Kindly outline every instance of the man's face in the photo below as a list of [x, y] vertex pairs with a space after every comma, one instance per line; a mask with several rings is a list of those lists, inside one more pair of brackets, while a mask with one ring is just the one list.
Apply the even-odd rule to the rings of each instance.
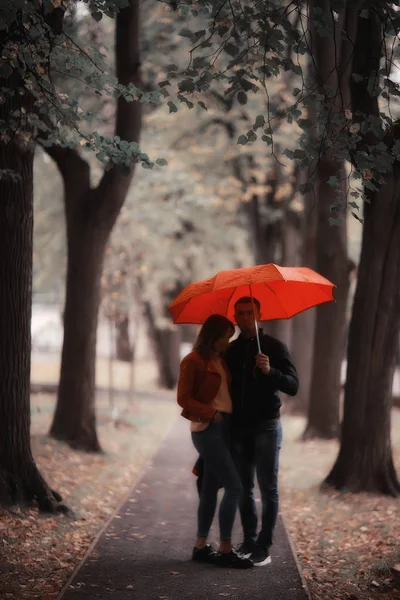
[[260, 319], [260, 311], [255, 303], [254, 306], [254, 314], [253, 311], [253, 307], [251, 302], [237, 304], [235, 308], [235, 318], [236, 322], [242, 333], [247, 334], [255, 335], [256, 333], [254, 318], [254, 316], [258, 322]]

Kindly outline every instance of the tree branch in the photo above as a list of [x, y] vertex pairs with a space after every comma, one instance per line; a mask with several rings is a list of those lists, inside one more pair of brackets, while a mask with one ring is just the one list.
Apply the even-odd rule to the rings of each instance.
[[[130, 0], [130, 5], [119, 12], [116, 19], [116, 72], [119, 83], [125, 85], [132, 84], [139, 87], [141, 82], [140, 77], [140, 35], [139, 12], [139, 0]], [[126, 197], [134, 172], [135, 165], [132, 165], [129, 175], [123, 174], [122, 167], [116, 166], [104, 173], [98, 188], [100, 204], [98, 208], [116, 219]], [[117, 101], [117, 107], [115, 133], [123, 140], [130, 142], [139, 142], [142, 119], [142, 110], [140, 101], [127, 102], [121, 95]]]
[[65, 148], [58, 145], [52, 145], [49, 147], [43, 147], [46, 152], [55, 162], [63, 179], [65, 197], [69, 201], [73, 199], [79, 200], [78, 196], [74, 193], [78, 184], [82, 194], [90, 190], [90, 166], [86, 160], [82, 158], [76, 148]]

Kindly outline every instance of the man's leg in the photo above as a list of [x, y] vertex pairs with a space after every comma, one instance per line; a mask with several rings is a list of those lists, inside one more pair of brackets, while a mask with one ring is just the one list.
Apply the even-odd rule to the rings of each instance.
[[244, 542], [250, 545], [256, 541], [257, 537], [257, 511], [254, 499], [255, 454], [254, 453], [254, 436], [242, 436], [234, 439], [233, 444], [233, 457], [242, 482], [243, 490], [241, 499], [239, 505], [240, 514], [244, 538]]
[[272, 545], [274, 528], [277, 520], [279, 500], [278, 493], [278, 483], [279, 455], [282, 442], [282, 426], [280, 420], [278, 423], [264, 430], [256, 435], [255, 446], [256, 471], [261, 494], [262, 504], [262, 522], [260, 531], [257, 540], [257, 544], [266, 550]]

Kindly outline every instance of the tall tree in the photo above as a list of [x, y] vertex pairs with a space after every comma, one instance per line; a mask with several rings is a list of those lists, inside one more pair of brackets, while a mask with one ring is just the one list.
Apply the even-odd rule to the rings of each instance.
[[[366, 168], [362, 161], [367, 152], [371, 155], [371, 175], [364, 173], [373, 183], [366, 191], [367, 199], [364, 204], [364, 226], [357, 284], [349, 332], [348, 361], [340, 451], [326, 482], [340, 489], [345, 488], [354, 491], [378, 492], [395, 496], [400, 494], [400, 485], [394, 468], [390, 438], [391, 428], [392, 385], [400, 330], [400, 170], [398, 160], [398, 150], [400, 146], [400, 127], [396, 123], [386, 132], [379, 107], [380, 66], [384, 45], [384, 33], [396, 17], [387, 3], [379, 2], [358, 14], [358, 31], [355, 44], [353, 73], [358, 74], [351, 82], [353, 116], [355, 123], [367, 123], [367, 136], [360, 142], [353, 155], [355, 166], [361, 172]], [[392, 156], [388, 164], [387, 153]]]
[[[339, 403], [341, 387], [341, 370], [345, 349], [346, 316], [347, 300], [350, 282], [347, 249], [347, 178], [344, 158], [339, 158], [334, 140], [338, 139], [340, 131], [345, 121], [345, 111], [350, 110], [349, 77], [351, 70], [353, 49], [351, 45], [354, 33], [351, 29], [357, 9], [342, 10], [334, 17], [330, 0], [312, 0], [309, 7], [311, 18], [311, 45], [310, 52], [313, 67], [310, 72], [323, 99], [318, 102], [319, 114], [317, 118], [326, 132], [316, 134], [327, 149], [318, 159], [316, 170], [317, 181], [316, 198], [317, 221], [316, 228], [316, 270], [336, 284], [335, 302], [317, 308], [313, 348], [314, 352], [307, 423], [303, 438], [319, 437], [328, 439], [337, 437], [339, 433]], [[347, 31], [348, 37], [343, 40], [343, 31]], [[328, 137], [331, 144], [325, 143]], [[322, 13], [323, 19], [318, 18]]]
[[[13, 62], [13, 48], [23, 46], [21, 31], [28, 30], [34, 25], [46, 32], [47, 38], [52, 42], [62, 23], [63, 9], [46, 15], [36, 7], [20, 14], [12, 7], [2, 7], [1, 20], [0, 48], [3, 62], [0, 71], [0, 88], [4, 96], [0, 105], [0, 121], [2, 132], [0, 143], [0, 326], [1, 331], [0, 342], [0, 504], [7, 505], [15, 503], [36, 504], [41, 511], [53, 512], [66, 511], [65, 507], [60, 503], [61, 497], [51, 490], [38, 471], [32, 454], [30, 442], [30, 374], [32, 281], [33, 213], [33, 166], [34, 148], [31, 142], [32, 132], [31, 118], [35, 110], [35, 98], [25, 86], [24, 76], [26, 64]], [[30, 41], [30, 54], [34, 61], [34, 68], [39, 69], [47, 65], [50, 49], [33, 37]]]
[[[64, 180], [64, 198], [67, 234], [68, 259], [64, 321], [64, 336], [57, 404], [50, 433], [53, 437], [68, 442], [72, 447], [95, 452], [100, 450], [95, 421], [95, 365], [97, 328], [100, 297], [100, 282], [106, 243], [125, 200], [134, 172], [134, 166], [127, 172], [122, 165], [114, 164], [106, 169], [97, 187], [91, 187], [90, 166], [76, 148], [64, 148], [54, 145], [46, 149], [57, 165]], [[140, 84], [140, 55], [139, 0], [130, 0], [129, 5], [121, 9], [116, 17], [115, 41], [116, 74], [119, 83], [127, 87], [131, 84], [138, 88]], [[115, 139], [127, 143], [138, 143], [140, 134], [142, 118], [141, 103], [137, 100], [129, 101], [121, 94], [117, 101], [115, 132]]]

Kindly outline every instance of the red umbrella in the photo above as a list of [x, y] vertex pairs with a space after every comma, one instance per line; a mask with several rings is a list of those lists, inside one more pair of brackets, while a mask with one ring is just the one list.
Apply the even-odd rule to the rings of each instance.
[[202, 324], [211, 314], [222, 314], [234, 322], [234, 305], [239, 298], [245, 296], [253, 296], [259, 300], [263, 320], [286, 319], [314, 306], [334, 300], [333, 292], [334, 284], [308, 267], [281, 267], [271, 263], [265, 265], [222, 271], [209, 279], [189, 284], [175, 299], [168, 308], [173, 318], [174, 323], [187, 323]]

